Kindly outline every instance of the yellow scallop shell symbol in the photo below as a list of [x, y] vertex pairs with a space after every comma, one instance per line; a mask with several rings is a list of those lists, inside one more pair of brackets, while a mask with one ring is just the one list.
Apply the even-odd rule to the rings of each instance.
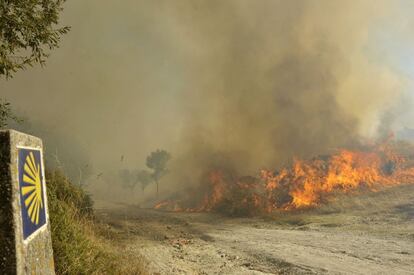
[[40, 172], [40, 168], [39, 164], [36, 164], [34, 156], [32, 152], [30, 152], [25, 161], [24, 167], [23, 182], [27, 183], [28, 185], [21, 188], [21, 191], [24, 198], [24, 202], [27, 212], [32, 223], [38, 225], [39, 223], [40, 210], [43, 209], [42, 192], [41, 179]]

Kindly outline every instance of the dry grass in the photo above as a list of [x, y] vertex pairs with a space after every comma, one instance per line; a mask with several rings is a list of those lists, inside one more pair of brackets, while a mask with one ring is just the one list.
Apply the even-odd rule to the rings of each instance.
[[111, 232], [104, 225], [97, 222], [94, 218], [92, 207], [92, 203], [88, 195], [80, 188], [71, 184], [65, 176], [59, 171], [52, 171], [47, 174], [49, 207], [52, 235], [52, 239], [55, 261], [56, 274], [145, 274], [145, 264], [141, 256], [125, 252], [122, 246], [111, 241]]
[[293, 211], [280, 211], [271, 216], [271, 220], [277, 225], [289, 227], [294, 227], [305, 230], [309, 228], [316, 227], [337, 228], [342, 230], [363, 231], [373, 234], [380, 234], [404, 236], [413, 236], [414, 225], [413, 221], [414, 217], [414, 185], [402, 185], [397, 187], [387, 188], [377, 192], [360, 191], [359, 193], [349, 194], [339, 194], [332, 200], [328, 203], [312, 209], [299, 210]]

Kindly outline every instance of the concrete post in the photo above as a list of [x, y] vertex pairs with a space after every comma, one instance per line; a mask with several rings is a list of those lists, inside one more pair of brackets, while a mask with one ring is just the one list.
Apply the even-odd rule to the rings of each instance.
[[12, 130], [0, 130], [0, 274], [55, 274], [48, 212], [42, 146], [42, 141], [38, 138]]

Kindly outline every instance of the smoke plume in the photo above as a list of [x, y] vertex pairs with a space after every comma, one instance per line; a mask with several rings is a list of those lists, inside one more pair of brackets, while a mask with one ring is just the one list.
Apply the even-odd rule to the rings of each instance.
[[[212, 1], [124, 1], [117, 3], [72, 0], [67, 2], [62, 24], [72, 25], [72, 31], [63, 39], [61, 48], [55, 51], [44, 69], [36, 68], [18, 74], [13, 80], [0, 82], [1, 95], [10, 100], [17, 110], [30, 120], [36, 135], [36, 127], [49, 130], [51, 137], [59, 137], [60, 142], [50, 141], [49, 151], [73, 152], [64, 146], [82, 147], [82, 162], [78, 163], [71, 156], [70, 161], [80, 167], [89, 162], [96, 174], [118, 169], [143, 167], [146, 154], [159, 147], [171, 152], [173, 159], [164, 191], [175, 189], [177, 185], [196, 184], [197, 177], [210, 167], [221, 166], [241, 174], [255, 174], [259, 168], [276, 168], [288, 163], [294, 157], [307, 157], [326, 153], [335, 148], [356, 145], [368, 138], [372, 139], [392, 128], [391, 113], [396, 109], [407, 86], [408, 78], [387, 63], [387, 56], [378, 54], [381, 32], [389, 26], [399, 26], [398, 15], [408, 4], [403, 1], [250, 1], [246, 0]], [[105, 184], [95, 178], [95, 186]]]

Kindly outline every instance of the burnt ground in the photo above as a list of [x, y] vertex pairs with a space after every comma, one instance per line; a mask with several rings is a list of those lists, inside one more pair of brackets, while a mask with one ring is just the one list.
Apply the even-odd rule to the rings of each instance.
[[178, 213], [164, 212], [125, 205], [113, 205], [98, 203], [97, 216], [109, 225], [114, 241], [123, 246], [126, 251], [142, 255], [148, 262], [148, 269], [151, 274], [379, 274], [414, 274], [414, 185], [406, 185], [378, 192], [341, 197], [331, 204], [313, 210], [290, 212], [280, 212], [268, 217], [240, 218], [232, 218], [210, 213]]

